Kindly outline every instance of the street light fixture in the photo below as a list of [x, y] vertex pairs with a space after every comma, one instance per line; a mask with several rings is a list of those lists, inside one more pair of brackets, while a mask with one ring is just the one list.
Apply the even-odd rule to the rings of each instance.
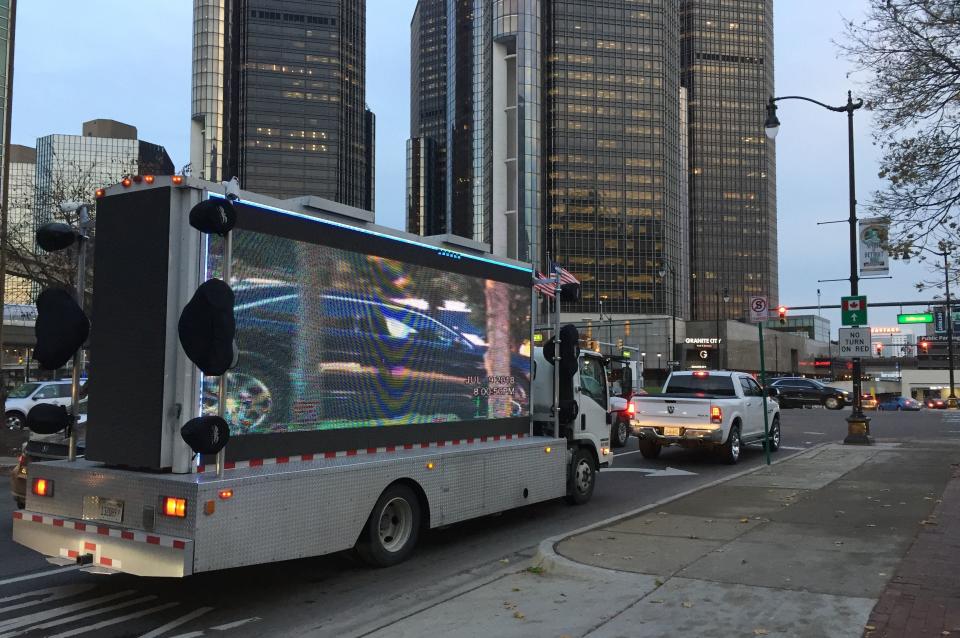
[[[857, 296], [859, 279], [857, 267], [857, 227], [855, 185], [853, 116], [855, 111], [863, 106], [863, 100], [853, 101], [852, 94], [849, 90], [846, 104], [842, 106], [831, 106], [810, 98], [799, 96], [770, 97], [766, 107], [765, 133], [770, 140], [775, 139], [780, 127], [780, 122], [776, 114], [777, 108], [775, 102], [790, 99], [797, 99], [813, 103], [834, 112], [846, 112], [848, 121], [848, 171], [849, 193], [849, 234], [850, 284], [851, 296]], [[848, 433], [844, 440], [844, 444], [854, 444], [869, 445], [871, 441], [868, 435], [870, 419], [864, 415], [862, 408], [862, 376], [861, 361], [858, 357], [853, 359], [853, 386], [854, 400], [852, 414], [847, 418]]]
[[[715, 332], [716, 336], [717, 370], [722, 369], [721, 352], [720, 325], [720, 308], [721, 292], [717, 289], [716, 294]], [[724, 288], [722, 292], [722, 298], [724, 303], [728, 303], [730, 299], [729, 289]]]
[[664, 279], [668, 271], [671, 275], [671, 284], [672, 288], [671, 303], [671, 314], [672, 320], [670, 350], [670, 360], [676, 360], [676, 328], [677, 310], [676, 297], [677, 293], [676, 278], [676, 271], [669, 263], [663, 262], [659, 271], [659, 276]]

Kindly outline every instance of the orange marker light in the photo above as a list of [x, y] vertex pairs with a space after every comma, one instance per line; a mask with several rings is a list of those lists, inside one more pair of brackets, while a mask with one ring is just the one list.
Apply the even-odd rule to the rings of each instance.
[[142, 182], [142, 176], [138, 175], [136, 175], [132, 177], [133, 181], [133, 182], [138, 184]]
[[49, 497], [53, 495], [53, 482], [46, 479], [38, 478], [33, 480], [33, 485], [32, 489], [33, 493], [39, 496]]
[[132, 181], [129, 177], [124, 177], [121, 181], [122, 186], [126, 188], [130, 187], [131, 186], [133, 182]]
[[172, 517], [184, 518], [186, 514], [186, 499], [171, 497], [164, 497], [163, 506], [163, 512], [165, 516]]
[[95, 197], [99, 199], [105, 196], [105, 189], [101, 188], [97, 188], [95, 192]]
[[233, 489], [225, 489], [219, 491], [218, 495], [221, 500], [227, 500], [233, 497]]
[[183, 176], [179, 175], [176, 175], [172, 176], [172, 183], [175, 185], [181, 185], [183, 182]]
[[143, 177], [145, 183], [148, 184], [153, 184], [156, 178], [152, 175], [147, 175]]

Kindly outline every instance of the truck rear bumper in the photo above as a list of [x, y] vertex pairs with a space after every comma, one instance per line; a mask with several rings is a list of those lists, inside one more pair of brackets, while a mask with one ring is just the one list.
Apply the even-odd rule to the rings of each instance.
[[664, 427], [651, 427], [632, 423], [631, 428], [633, 432], [641, 441], [652, 441], [664, 446], [675, 444], [688, 445], [722, 443], [723, 433], [721, 429], [699, 429], [680, 426], [680, 435], [664, 435]]
[[192, 540], [152, 534], [140, 531], [80, 521], [22, 510], [13, 512], [13, 537], [14, 541], [49, 557], [142, 576], [182, 577], [192, 574], [194, 544]]

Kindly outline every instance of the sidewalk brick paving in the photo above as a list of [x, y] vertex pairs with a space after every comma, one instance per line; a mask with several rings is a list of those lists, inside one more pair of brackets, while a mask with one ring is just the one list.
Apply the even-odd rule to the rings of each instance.
[[921, 523], [920, 532], [875, 606], [863, 634], [864, 638], [918, 638], [952, 636], [960, 638], [960, 464], [952, 466], [952, 476], [932, 515]]

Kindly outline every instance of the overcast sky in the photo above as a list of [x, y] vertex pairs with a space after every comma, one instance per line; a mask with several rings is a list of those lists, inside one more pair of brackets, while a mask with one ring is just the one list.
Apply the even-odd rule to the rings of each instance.
[[[33, 146], [37, 137], [53, 133], [79, 134], [82, 121], [107, 117], [137, 126], [141, 138], [164, 145], [178, 168], [188, 163], [192, 14], [191, 0], [87, 0], [78, 3], [59, 0], [28, 0], [18, 4], [12, 142]], [[817, 283], [821, 280], [849, 277], [848, 224], [817, 226], [816, 222], [848, 218], [846, 116], [801, 101], [780, 102], [781, 131], [777, 139], [777, 187], [779, 229], [780, 301], [788, 306], [817, 305], [817, 289], [822, 290], [822, 304], [838, 304], [841, 296], [849, 293], [849, 282]], [[403, 228], [405, 141], [409, 134], [409, 23], [416, 0], [369, 0], [367, 7], [367, 102], [376, 114], [376, 212], [378, 223]], [[841, 37], [842, 18], [861, 19], [867, 0], [799, 1], [774, 2], [776, 95], [803, 95], [834, 105], [844, 104], [848, 88], [856, 93], [858, 77], [848, 75], [853, 66], [839, 56], [833, 41]], [[860, 292], [871, 302], [921, 299], [912, 285], [926, 274], [918, 264], [892, 263], [893, 278], [861, 282]], [[865, 203], [880, 183], [877, 177], [877, 149], [872, 145], [870, 114], [860, 110], [855, 116], [857, 198]], [[869, 314], [873, 326], [895, 325], [897, 309], [873, 309]], [[823, 310], [836, 335], [840, 312]]]

